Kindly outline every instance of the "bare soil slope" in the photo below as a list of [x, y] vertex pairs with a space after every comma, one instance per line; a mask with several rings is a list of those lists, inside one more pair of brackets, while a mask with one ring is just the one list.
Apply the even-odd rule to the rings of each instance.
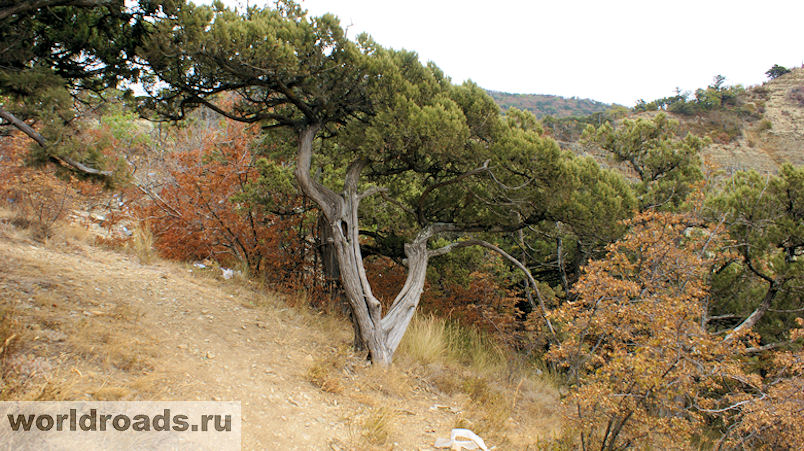
[[[414, 367], [384, 371], [371, 368], [348, 350], [350, 328], [343, 321], [290, 306], [276, 296], [265, 295], [242, 281], [224, 281], [189, 266], [160, 261], [144, 266], [134, 257], [72, 240], [54, 239], [47, 244], [35, 243], [9, 226], [0, 223], [0, 305], [17, 329], [14, 352], [5, 353], [6, 384], [0, 399], [242, 400], [244, 449], [366, 449], [379, 443], [382, 449], [429, 449], [437, 437], [446, 437], [458, 420], [471, 423], [471, 414], [466, 412], [466, 395], [441, 393]], [[546, 387], [528, 389], [527, 384], [514, 394], [515, 414], [506, 420], [506, 447], [523, 448], [556, 428], [555, 393]], [[310, 367], [326, 367], [326, 359], [346, 362], [332, 367], [336, 373], [325, 391], [310, 382]]]
[[755, 124], [743, 124], [742, 135], [736, 140], [726, 144], [714, 143], [704, 151], [718, 166], [729, 170], [754, 169], [763, 172], [776, 172], [783, 162], [798, 165], [804, 164], [804, 69], [794, 69], [789, 73], [767, 82], [761, 86], [752, 88], [748, 92], [749, 98], [764, 104], [763, 120]]

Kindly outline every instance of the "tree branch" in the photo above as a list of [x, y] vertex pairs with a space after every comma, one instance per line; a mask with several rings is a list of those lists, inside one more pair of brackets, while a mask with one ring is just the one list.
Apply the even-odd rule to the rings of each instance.
[[94, 7], [112, 5], [113, 0], [37, 0], [33, 1], [19, 1], [15, 4], [7, 7], [0, 8], [0, 20], [3, 20], [13, 15], [35, 10], [46, 7], [66, 6], [85, 7], [89, 8]]
[[764, 315], [769, 308], [778, 291], [781, 284], [776, 280], [770, 278], [770, 285], [760, 305], [741, 323], [736, 327], [724, 338], [724, 342], [729, 341], [741, 333], [753, 327]]
[[[456, 248], [472, 246], [478, 246], [486, 248], [495, 252], [502, 256], [523, 272], [526, 276], [532, 288], [536, 294], [539, 302], [538, 308], [548, 328], [555, 343], [559, 342], [557, 335], [547, 315], [546, 304], [543, 298], [536, 282], [531, 273], [524, 264], [497, 246], [482, 240], [474, 239], [456, 242], [440, 248], [428, 251], [428, 255], [431, 257], [443, 255]], [[534, 309], [537, 309], [536, 305], [531, 304]]]
[[[48, 148], [48, 143], [45, 137], [23, 121], [18, 118], [11, 113], [0, 107], [0, 118], [2, 118], [37, 142], [42, 148]], [[79, 172], [90, 175], [108, 177], [112, 175], [112, 171], [104, 171], [93, 168], [72, 159], [66, 156], [49, 155], [49, 158], [62, 165]]]
[[312, 199], [321, 209], [328, 221], [332, 222], [336, 220], [336, 216], [340, 213], [340, 207], [343, 201], [337, 194], [312, 179], [310, 172], [313, 151], [312, 146], [315, 136], [321, 126], [318, 122], [307, 126], [299, 132], [299, 143], [295, 173], [296, 178], [303, 193]]
[[785, 340], [787, 341], [778, 342], [765, 345], [748, 348], [744, 350], [744, 353], [749, 354], [759, 353], [770, 350], [789, 344], [793, 343], [793, 340]]
[[464, 179], [477, 174], [488, 171], [488, 165], [491, 160], [486, 160], [481, 166], [473, 170], [461, 174], [449, 180], [447, 180], [428, 186], [419, 197], [417, 204], [417, 218], [421, 226], [426, 223], [423, 211], [423, 204], [426, 198], [435, 190], [442, 187], [459, 182]]
[[387, 191], [387, 188], [375, 186], [373, 186], [358, 194], [358, 199], [361, 200], [367, 197], [369, 197], [375, 194], [380, 193]]
[[47, 140], [43, 136], [30, 126], [0, 106], [0, 118], [2, 118], [37, 142], [40, 146], [45, 147], [48, 145]]

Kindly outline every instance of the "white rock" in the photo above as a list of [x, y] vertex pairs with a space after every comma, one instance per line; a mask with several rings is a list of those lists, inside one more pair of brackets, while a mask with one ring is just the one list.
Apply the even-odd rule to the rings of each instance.
[[454, 450], [460, 450], [465, 449], [470, 450], [481, 449], [484, 451], [489, 451], [482, 438], [481, 438], [469, 429], [453, 429], [450, 435], [450, 439], [437, 439], [433, 447], [442, 449], [446, 448]]

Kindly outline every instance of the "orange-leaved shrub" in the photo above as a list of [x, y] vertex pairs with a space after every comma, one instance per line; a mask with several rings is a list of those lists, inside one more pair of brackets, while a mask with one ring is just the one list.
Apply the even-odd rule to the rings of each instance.
[[257, 141], [257, 128], [227, 120], [218, 128], [202, 130], [196, 128], [177, 135], [177, 140], [191, 140], [199, 145], [167, 155], [166, 179], [158, 191], [149, 191], [148, 202], [140, 203], [136, 213], [141, 220], [146, 218], [155, 237], [155, 246], [164, 257], [182, 260], [212, 260], [229, 267], [238, 266], [265, 277], [269, 282], [286, 285], [298, 284], [307, 272], [304, 268], [310, 252], [302, 230], [301, 197], [286, 183], [280, 187], [277, 183], [283, 177], [281, 164], [256, 156], [252, 148]]
[[[421, 300], [421, 308], [423, 312], [454, 320], [461, 324], [475, 327], [510, 345], [518, 345], [519, 332], [524, 331], [524, 323], [517, 320], [522, 314], [516, 306], [524, 300], [517, 296], [517, 291], [507, 287], [495, 269], [495, 265], [502, 267], [501, 262], [495, 257], [491, 257], [489, 262], [472, 272], [463, 280], [456, 280], [448, 274], [431, 274], [425, 283], [425, 287]], [[384, 309], [388, 308], [403, 285], [407, 274], [405, 268], [388, 258], [380, 257], [370, 257], [366, 263], [366, 269], [374, 294], [383, 304]]]
[[464, 324], [472, 325], [494, 336], [512, 346], [517, 344], [518, 333], [523, 330], [524, 324], [517, 319], [523, 314], [516, 306], [524, 300], [518, 296], [518, 292], [505, 285], [505, 281], [500, 279], [488, 264], [469, 274], [468, 285], [448, 280], [442, 282], [437, 290], [432, 290], [423, 296], [427, 309], [443, 316], [455, 319]]
[[730, 406], [751, 396], [752, 387], [761, 385], [761, 377], [745, 370], [741, 357], [745, 350], [745, 340], [726, 340], [706, 329], [708, 280], [722, 233], [714, 228], [690, 227], [685, 216], [648, 211], [627, 222], [631, 230], [623, 239], [610, 245], [605, 259], [590, 262], [575, 287], [576, 300], [564, 304], [550, 314], [558, 328], [562, 343], [551, 348], [548, 357], [568, 370], [571, 386], [565, 399], [568, 427], [577, 432], [582, 449], [621, 449], [649, 445], [664, 449], [686, 448], [695, 440], [704, 440], [703, 431], [717, 415], [729, 412]]
[[[757, 386], [752, 396], [743, 396], [735, 405], [736, 414], [727, 418], [726, 432], [719, 443], [725, 449], [736, 449], [786, 450], [801, 449], [804, 439], [804, 349], [799, 345], [796, 350], [773, 351], [768, 357], [770, 369], [764, 377], [761, 385]], [[804, 340], [804, 318], [797, 318], [798, 327], [790, 331], [790, 338], [792, 342]]]

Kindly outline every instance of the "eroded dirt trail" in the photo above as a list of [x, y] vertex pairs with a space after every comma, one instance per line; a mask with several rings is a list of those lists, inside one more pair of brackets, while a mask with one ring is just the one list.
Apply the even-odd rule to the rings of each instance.
[[[30, 332], [37, 344], [32, 359], [47, 362], [51, 375], [68, 374], [72, 379], [70, 390], [58, 389], [42, 398], [81, 399], [200, 400], [238, 400], [242, 402], [244, 449], [353, 449], [360, 446], [359, 416], [375, 406], [395, 409], [393, 444], [394, 449], [426, 449], [439, 436], [448, 436], [457, 409], [435, 408], [456, 403], [453, 399], [414, 387], [407, 393], [372, 390], [357, 382], [338, 393], [326, 393], [309, 382], [306, 372], [319, 356], [346, 347], [350, 341], [349, 328], [333, 319], [299, 312], [278, 300], [245, 286], [243, 282], [223, 281], [178, 264], [162, 262], [142, 266], [134, 257], [79, 243], [56, 245], [0, 237], [0, 285], [7, 305], [13, 305], [20, 316], [39, 320]], [[368, 371], [359, 363], [356, 371]]]

